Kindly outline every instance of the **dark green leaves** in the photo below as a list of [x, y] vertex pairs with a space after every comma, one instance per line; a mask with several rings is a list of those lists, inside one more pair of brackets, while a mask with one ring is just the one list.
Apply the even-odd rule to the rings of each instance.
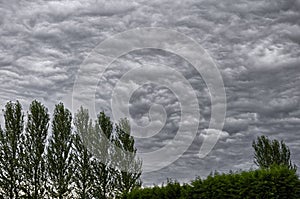
[[92, 154], [88, 149], [88, 142], [90, 137], [93, 133], [94, 129], [93, 130], [92, 122], [89, 118], [88, 110], [81, 107], [75, 116], [74, 123], [76, 128], [75, 133], [75, 139], [74, 143], [76, 152], [74, 159], [74, 163], [76, 168], [73, 179], [76, 185], [75, 188], [76, 194], [82, 199], [87, 199], [92, 198], [93, 189], [94, 185], [94, 179], [95, 179], [92, 166], [93, 158]]
[[296, 166], [292, 164], [291, 160], [290, 159], [290, 151], [289, 149], [283, 141], [273, 140], [269, 140], [266, 136], [262, 136], [257, 138], [257, 141], [253, 141], [252, 145], [255, 151], [254, 154], [254, 163], [258, 166], [262, 168], [268, 168], [272, 166], [273, 165], [284, 165], [291, 169], [296, 169]]
[[7, 103], [4, 110], [5, 128], [3, 131], [0, 127], [0, 189], [1, 195], [6, 195], [6, 198], [19, 198], [20, 187], [21, 181], [21, 172], [20, 155], [23, 149], [21, 144], [22, 140], [23, 125], [24, 127], [22, 108], [21, 104], [17, 101], [16, 103], [10, 102]]
[[23, 141], [22, 145], [23, 149], [21, 153], [22, 180], [22, 184], [21, 188], [26, 198], [32, 198], [34, 199], [43, 198], [46, 192], [45, 187], [47, 179], [47, 175], [45, 157], [45, 152], [46, 138], [48, 134], [49, 120], [50, 120], [47, 108], [38, 101], [33, 101], [30, 106], [29, 111], [27, 117], [27, 123]]
[[181, 199], [185, 198], [192, 199], [228, 199], [226, 198], [235, 199], [251, 199], [255, 198], [262, 199], [283, 199], [281, 198], [290, 199], [296, 199], [300, 198], [300, 182], [294, 170], [291, 170], [285, 166], [275, 166], [268, 169], [262, 169], [238, 173], [222, 174], [214, 174], [203, 180], [198, 178], [189, 185], [187, 184], [181, 185], [175, 181], [168, 181], [167, 184], [160, 187], [156, 186], [152, 188], [136, 189], [129, 193], [123, 195], [123, 199], [170, 199], [168, 198], [177, 199]]
[[56, 105], [53, 116], [52, 127], [52, 133], [47, 150], [48, 177], [49, 179], [48, 191], [51, 198], [57, 198], [61, 199], [70, 197], [72, 188], [72, 177], [74, 172], [74, 168], [73, 159], [74, 154], [72, 150], [74, 136], [72, 133], [72, 126], [71, 128], [72, 120], [72, 116], [69, 110], [66, 109], [62, 103]]

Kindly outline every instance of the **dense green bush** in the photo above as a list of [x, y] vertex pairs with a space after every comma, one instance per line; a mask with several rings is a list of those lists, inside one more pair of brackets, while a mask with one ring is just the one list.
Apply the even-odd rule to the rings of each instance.
[[245, 199], [249, 198], [250, 199], [256, 198], [267, 199], [275, 198], [286, 199], [300, 198], [300, 182], [296, 174], [295, 170], [292, 170], [284, 166], [274, 166], [268, 169], [262, 169], [251, 171], [245, 171], [240, 173], [220, 174], [217, 173], [210, 175], [204, 180], [197, 178], [190, 185], [186, 184], [181, 186], [178, 182], [169, 181], [165, 186], [160, 187], [156, 186], [152, 188], [136, 189], [130, 193], [122, 197], [125, 199], [152, 199], [156, 198], [163, 199], [167, 198], [177, 199], [187, 198], [198, 199], [220, 199], [224, 198]]
[[186, 185], [181, 186], [177, 181], [168, 180], [166, 185], [162, 185], [161, 187], [157, 186], [151, 187], [153, 188], [145, 188], [141, 189], [141, 188], [133, 190], [133, 191], [128, 194], [124, 194], [123, 198], [126, 199], [142, 199], [140, 198], [147, 199], [174, 199], [178, 198], [182, 199], [188, 197], [184, 197], [190, 192], [190, 185], [184, 184]]

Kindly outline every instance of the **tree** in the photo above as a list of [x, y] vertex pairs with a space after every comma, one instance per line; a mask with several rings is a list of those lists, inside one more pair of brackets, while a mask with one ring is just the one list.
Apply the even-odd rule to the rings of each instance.
[[116, 125], [116, 133], [115, 146], [124, 151], [129, 153], [117, 153], [115, 160], [119, 160], [119, 164], [120, 170], [116, 171], [116, 182], [119, 193], [127, 193], [136, 188], [141, 186], [141, 182], [140, 178], [141, 174], [142, 162], [140, 159], [137, 159], [136, 154], [137, 150], [134, 144], [135, 143], [134, 139], [130, 134], [131, 131], [129, 122], [126, 118], [119, 120], [119, 124]]
[[269, 138], [263, 135], [257, 138], [257, 141], [253, 141], [252, 145], [255, 151], [254, 154], [254, 163], [258, 166], [262, 168], [269, 168], [274, 165], [284, 165], [288, 167], [290, 169], [295, 169], [296, 171], [296, 166], [291, 162], [290, 157], [290, 151], [288, 147], [281, 139], [280, 143], [277, 139], [272, 140], [268, 139]]
[[25, 197], [35, 199], [44, 198], [45, 191], [46, 173], [46, 166], [44, 157], [46, 137], [47, 137], [49, 124], [49, 116], [47, 108], [39, 102], [35, 100], [31, 103], [27, 119], [26, 133], [25, 133], [23, 141], [23, 149], [21, 157], [22, 171], [22, 190], [25, 194]]
[[93, 157], [88, 148], [89, 137], [93, 132], [93, 127], [92, 122], [89, 118], [89, 114], [88, 110], [81, 107], [75, 116], [74, 124], [76, 128], [75, 136], [75, 143], [76, 153], [75, 160], [76, 170], [74, 176], [74, 181], [76, 184], [76, 193], [81, 199], [85, 199], [92, 198], [92, 190], [94, 182], [94, 178], [93, 171], [92, 167]]
[[71, 128], [72, 120], [72, 116], [69, 110], [64, 108], [64, 104], [60, 103], [55, 106], [53, 117], [52, 128], [52, 135], [49, 141], [49, 145], [47, 149], [47, 160], [49, 180], [49, 187], [48, 185], [49, 196], [52, 198], [57, 198], [61, 199], [66, 198], [70, 198], [71, 193], [71, 189], [72, 177], [74, 172], [73, 157], [74, 155], [72, 151], [73, 141], [72, 126]]
[[95, 126], [94, 136], [91, 141], [92, 143], [92, 151], [95, 156], [94, 162], [92, 162], [95, 179], [95, 185], [93, 188], [93, 197], [98, 198], [105, 198], [112, 197], [113, 191], [113, 186], [114, 178], [113, 173], [114, 169], [111, 168], [112, 151], [113, 133], [113, 124], [108, 116], [106, 116], [104, 112], [100, 112], [97, 118]]
[[0, 191], [3, 196], [7, 196], [5, 198], [15, 199], [19, 199], [20, 179], [20, 175], [21, 171], [20, 164], [20, 153], [23, 147], [20, 147], [21, 139], [21, 135], [23, 131], [24, 124], [23, 120], [24, 116], [22, 112], [22, 107], [18, 100], [15, 104], [11, 101], [6, 104], [4, 112], [5, 127], [4, 132], [0, 127]]
[[[134, 140], [132, 136], [130, 136], [130, 127], [127, 119], [121, 120], [114, 130], [114, 123], [106, 116], [104, 112], [100, 112], [94, 126], [89, 118], [88, 110], [85, 109], [81, 108], [75, 117], [76, 139], [75, 143], [77, 155], [76, 162], [76, 166], [77, 170], [74, 177], [79, 195], [83, 198], [88, 195], [92, 192], [92, 197], [97, 198], [110, 198], [115, 197], [123, 191], [127, 192], [141, 185], [140, 177], [141, 173], [141, 161], [135, 159], [136, 149], [134, 146]], [[129, 152], [130, 157], [126, 156], [122, 153], [116, 153], [116, 145], [120, 149]], [[121, 164], [126, 168], [124, 172], [116, 168]]]

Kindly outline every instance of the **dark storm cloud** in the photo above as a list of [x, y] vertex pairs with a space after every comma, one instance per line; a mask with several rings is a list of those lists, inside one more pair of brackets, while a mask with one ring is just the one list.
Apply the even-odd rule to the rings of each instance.
[[[97, 111], [104, 110], [110, 113], [110, 101], [113, 88], [125, 72], [133, 68], [164, 65], [172, 67], [182, 74], [191, 84], [197, 95], [201, 114], [199, 131], [193, 143], [183, 156], [168, 167], [143, 176], [145, 184], [160, 183], [168, 177], [176, 178], [181, 181], [188, 181], [197, 175], [206, 176], [214, 170], [224, 171], [253, 168], [251, 142], [258, 135], [264, 134], [279, 139], [284, 139], [291, 148], [294, 160], [299, 166], [300, 116], [299, 106], [300, 100], [300, 45], [300, 0], [220, 1], [215, 0], [205, 1], [192, 0], [186, 1], [100, 1], [90, 1], [8, 1], [0, 3], [0, 93], [2, 106], [6, 101], [18, 99], [27, 106], [33, 98], [43, 101], [49, 108], [60, 100], [70, 103], [70, 95], [80, 65], [98, 43], [115, 34], [132, 28], [143, 27], [162, 27], [176, 30], [185, 34], [201, 44], [214, 59], [223, 77], [227, 96], [227, 108], [226, 121], [223, 131], [219, 132], [221, 137], [214, 149], [207, 157], [200, 159], [198, 153], [207, 129], [210, 116], [210, 104], [209, 92], [201, 77], [193, 67], [179, 56], [160, 50], [144, 50], [132, 52], [115, 61], [100, 78], [91, 70], [83, 85], [88, 87], [92, 82], [99, 82], [96, 95]], [[149, 110], [152, 104], [157, 103], [165, 107], [168, 117], [163, 130], [151, 138], [138, 139], [137, 144], [140, 151], [153, 151], [169, 143], [173, 138], [180, 124], [180, 101], [170, 89], [153, 84], [146, 84], [137, 89], [130, 101], [130, 113], [140, 124], [147, 124], [149, 120]], [[105, 57], [90, 61], [96, 63]], [[152, 119], [160, 125], [159, 120]]]

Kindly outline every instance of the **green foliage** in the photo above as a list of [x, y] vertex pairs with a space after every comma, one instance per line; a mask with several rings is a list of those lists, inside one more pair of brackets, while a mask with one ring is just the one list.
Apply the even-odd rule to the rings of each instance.
[[[10, 102], [6, 104], [4, 112], [5, 128], [0, 128], [0, 198], [96, 198], [111, 198], [116, 197], [123, 192], [127, 192], [141, 185], [140, 177], [141, 173], [141, 161], [135, 158], [136, 150], [133, 137], [130, 134], [130, 127], [128, 121], [124, 119], [115, 125], [103, 111], [98, 116], [94, 124], [89, 118], [88, 110], [81, 108], [75, 116], [74, 122], [75, 130], [73, 134], [72, 125], [72, 116], [70, 111], [64, 107], [62, 103], [56, 105], [53, 115], [52, 122], [52, 131], [50, 135], [48, 134], [49, 122], [50, 118], [47, 108], [38, 101], [33, 101], [31, 104], [27, 113], [27, 121], [25, 131], [21, 104]], [[128, 172], [118, 169], [118, 165], [125, 163]], [[120, 153], [116, 153], [116, 148], [122, 151], [130, 152], [130, 157]], [[47, 135], [49, 139], [47, 144]]]
[[279, 199], [283, 198], [288, 199], [296, 199], [300, 198], [300, 182], [296, 174], [295, 170], [292, 170], [285, 166], [274, 166], [270, 168], [238, 173], [222, 174], [217, 173], [209, 176], [204, 180], [197, 178], [189, 185], [185, 184], [181, 186], [175, 182], [169, 181], [166, 186], [140, 189], [136, 189], [127, 194], [124, 194], [123, 199], [145, 199], [143, 198], [151, 199], [158, 198], [163, 199], [167, 198], [178, 199], [184, 198], [197, 199], [215, 199], [213, 198], [224, 199], [230, 198], [233, 199], [251, 199], [255, 198], [260, 199]]
[[116, 179], [115, 183], [120, 194], [121, 193], [127, 193], [133, 189], [141, 186], [140, 175], [141, 177], [142, 161], [139, 159], [137, 159], [136, 154], [137, 149], [135, 147], [133, 138], [130, 134], [131, 131], [129, 121], [126, 119], [122, 119], [116, 126], [116, 133], [115, 146], [116, 146], [123, 151], [130, 152], [128, 153], [115, 153], [116, 157], [113, 159], [118, 160], [118, 164], [121, 165], [122, 170], [115, 171]]
[[[16, 199], [21, 198], [79, 198], [83, 199], [94, 198], [153, 199], [182, 199], [187, 198], [194, 199], [228, 198], [245, 199], [260, 198], [264, 199], [273, 198], [287, 199], [300, 198], [300, 182], [296, 173], [296, 167], [291, 162], [289, 149], [283, 141], [271, 140], [264, 136], [258, 138], [253, 144], [255, 151], [255, 163], [261, 168], [253, 171], [235, 173], [231, 171], [227, 174], [212, 173], [205, 179], [197, 178], [189, 184], [180, 185], [177, 181], [170, 180], [164, 185], [145, 188], [141, 188], [141, 175], [142, 161], [137, 158], [134, 138], [130, 134], [131, 130], [128, 119], [122, 119], [115, 125], [104, 112], [100, 112], [95, 123], [90, 120], [88, 110], [81, 108], [77, 113], [74, 120], [75, 134], [72, 128], [72, 116], [69, 110], [61, 103], [55, 106], [52, 122], [52, 133], [48, 136], [48, 130], [50, 117], [47, 108], [38, 101], [32, 101], [27, 116], [27, 121], [25, 131], [21, 104], [17, 101], [16, 103], [8, 102], [4, 110], [5, 129], [0, 128], [0, 198]], [[50, 137], [46, 148], [47, 136]]]
[[202, 182], [200, 186], [195, 186], [193, 190], [197, 190], [197, 193], [193, 193], [193, 198], [261, 198], [299, 198], [300, 190], [300, 183], [298, 178], [294, 170], [290, 170], [287, 166], [274, 166], [267, 169], [261, 169], [253, 171], [238, 173], [226, 174], [211, 176]]
[[177, 181], [175, 181], [168, 179], [166, 185], [162, 185], [161, 187], [155, 186], [151, 188], [139, 188], [133, 189], [130, 193], [126, 193], [121, 197], [124, 199], [181, 199], [185, 198], [189, 195], [190, 187], [189, 185], [185, 185], [181, 186]]
[[74, 161], [76, 169], [74, 176], [74, 181], [76, 185], [75, 190], [77, 194], [81, 199], [85, 199], [92, 198], [92, 189], [94, 185], [94, 177], [92, 165], [93, 159], [92, 155], [88, 149], [88, 139], [91, 134], [92, 136], [93, 130], [92, 122], [89, 118], [89, 114], [88, 110], [81, 107], [75, 116], [74, 123], [76, 128], [75, 135], [75, 143], [74, 141], [76, 151], [76, 155]]
[[45, 146], [46, 138], [48, 133], [49, 121], [49, 116], [47, 108], [39, 102], [33, 101], [30, 106], [29, 111], [27, 118], [27, 124], [25, 133], [23, 141], [23, 150], [21, 155], [22, 177], [22, 184], [21, 188], [26, 198], [30, 198], [34, 199], [43, 198], [45, 191], [45, 183], [47, 179], [46, 172], [46, 165], [44, 156], [45, 150]]
[[100, 112], [96, 121], [95, 127], [94, 136], [91, 141], [92, 143], [92, 150], [95, 157], [94, 161], [92, 163], [93, 170], [95, 178], [95, 182], [93, 188], [93, 197], [98, 198], [105, 198], [112, 197], [114, 186], [113, 181], [114, 183], [113, 172], [114, 171], [111, 167], [111, 163], [113, 150], [112, 146], [113, 138], [113, 124], [108, 116], [106, 116], [104, 112]]
[[73, 137], [71, 125], [72, 120], [72, 116], [69, 110], [65, 109], [64, 105], [61, 103], [56, 105], [53, 116], [52, 127], [52, 135], [49, 141], [49, 145], [47, 149], [47, 161], [48, 167], [49, 187], [48, 185], [49, 196], [52, 198], [60, 198], [58, 199], [66, 198], [70, 198], [71, 190], [71, 180], [74, 172], [73, 157], [72, 147], [73, 141]]
[[[75, 188], [77, 195], [81, 198], [111, 198], [119, 196], [123, 192], [127, 192], [141, 185], [140, 179], [141, 171], [141, 162], [135, 158], [136, 150], [134, 146], [134, 140], [132, 136], [130, 136], [130, 128], [128, 120], [123, 119], [117, 124], [115, 130], [113, 124], [108, 116], [106, 116], [104, 112], [100, 112], [94, 126], [89, 117], [88, 110], [81, 108], [80, 109], [75, 116], [74, 123], [76, 128], [74, 145], [75, 145], [76, 156], [74, 160], [76, 168], [73, 179], [75, 183]], [[131, 157], [125, 156], [124, 153], [117, 153], [116, 151], [117, 145], [119, 149], [126, 151], [131, 152]], [[126, 165], [129, 172], [121, 171], [118, 167], [121, 163]]]
[[20, 156], [22, 149], [22, 134], [24, 125], [23, 118], [22, 108], [21, 104], [17, 101], [16, 103], [10, 102], [7, 103], [4, 110], [5, 129], [3, 131], [0, 126], [0, 190], [0, 194], [8, 198], [12, 199], [19, 198], [20, 187], [21, 179], [21, 171]]
[[289, 149], [283, 141], [273, 140], [268, 139], [266, 136], [262, 136], [257, 138], [257, 141], [253, 141], [252, 145], [255, 151], [254, 156], [254, 163], [258, 166], [262, 168], [268, 168], [272, 166], [273, 165], [285, 165], [291, 169], [295, 169], [296, 171], [296, 166], [292, 164], [291, 160], [290, 159], [290, 151]]

